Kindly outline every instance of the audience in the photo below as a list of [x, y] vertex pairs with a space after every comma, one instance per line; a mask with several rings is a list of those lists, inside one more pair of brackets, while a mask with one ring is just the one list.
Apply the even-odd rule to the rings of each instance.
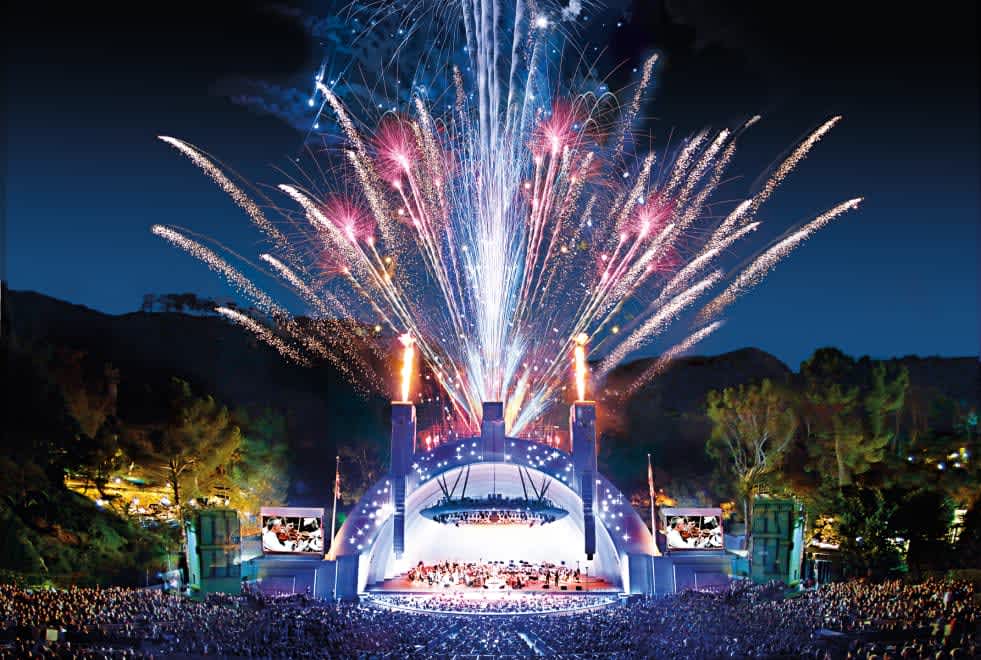
[[399, 609], [419, 610], [455, 613], [551, 613], [575, 610], [591, 609], [616, 603], [616, 595], [577, 595], [522, 594], [483, 595], [457, 591], [449, 593], [419, 594], [370, 594], [367, 603]]
[[[979, 608], [971, 584], [935, 579], [920, 583], [855, 581], [831, 584], [786, 598], [782, 584], [750, 585], [741, 582], [713, 592], [689, 592], [662, 598], [632, 598], [622, 605], [609, 596], [563, 594], [465, 598], [460, 594], [375, 596], [357, 604], [324, 603], [302, 595], [272, 598], [257, 594], [212, 596], [200, 603], [150, 590], [102, 589], [33, 590], [0, 584], [0, 658], [183, 658], [204, 656], [246, 658], [304, 658], [327, 657], [390, 658], [545, 655], [578, 658], [791, 658], [876, 660], [920, 658], [947, 659], [980, 657]], [[563, 599], [586, 601], [601, 608], [561, 615]], [[428, 611], [388, 610], [387, 605]], [[469, 610], [462, 602], [483, 603]], [[499, 616], [479, 616], [493, 608]]]

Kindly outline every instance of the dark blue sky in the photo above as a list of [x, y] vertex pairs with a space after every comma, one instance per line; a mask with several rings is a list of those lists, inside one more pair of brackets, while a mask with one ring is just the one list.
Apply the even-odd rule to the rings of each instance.
[[[808, 219], [841, 200], [864, 195], [865, 206], [827, 228], [776, 268], [763, 285], [730, 307], [727, 326], [697, 350], [712, 354], [750, 345], [770, 351], [794, 367], [817, 347], [833, 344], [855, 355], [978, 355], [979, 123], [976, 9], [972, 3], [932, 3], [906, 11], [859, 8], [838, 1], [776, 10], [762, 5], [705, 2], [643, 2], [645, 9], [621, 14], [622, 28], [607, 24], [613, 61], [637, 62], [650, 47], [662, 50], [664, 61], [649, 112], [657, 140], [709, 126], [723, 127], [759, 111], [765, 120], [746, 134], [734, 170], [746, 176], [728, 186], [733, 200], [745, 193], [759, 173], [801, 136], [835, 113], [846, 117], [765, 207], [761, 218], [779, 228]], [[299, 147], [302, 137], [280, 120], [229, 101], [222, 82], [241, 76], [283, 83], [314, 74], [321, 52], [299, 24], [278, 14], [231, 3], [158, 3], [156, 16], [78, 7], [60, 11], [20, 8], [8, 14], [7, 138], [3, 277], [13, 289], [30, 289], [112, 313], [136, 310], [145, 292], [191, 291], [218, 298], [231, 292], [204, 267], [149, 233], [152, 223], [181, 224], [254, 255], [258, 239], [236, 207], [193, 167], [154, 137], [164, 132], [202, 147], [255, 182], [278, 183], [276, 171]]]

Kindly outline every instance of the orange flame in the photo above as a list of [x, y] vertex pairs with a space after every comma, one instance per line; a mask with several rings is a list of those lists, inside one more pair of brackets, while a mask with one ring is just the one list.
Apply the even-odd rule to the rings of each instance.
[[405, 402], [409, 402], [409, 393], [412, 374], [414, 355], [415, 351], [414, 346], [414, 340], [408, 332], [398, 337], [403, 346], [403, 358], [401, 370], [401, 401]]
[[588, 336], [584, 333], [580, 333], [575, 339], [576, 345], [574, 349], [575, 371], [575, 375], [578, 398], [577, 400], [581, 401], [585, 400], [586, 385], [585, 345], [588, 340]]

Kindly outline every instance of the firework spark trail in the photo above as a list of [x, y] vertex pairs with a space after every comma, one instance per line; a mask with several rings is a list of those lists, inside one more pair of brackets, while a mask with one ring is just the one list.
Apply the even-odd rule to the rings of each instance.
[[217, 184], [252, 220], [257, 227], [270, 237], [278, 248], [292, 254], [292, 247], [287, 239], [247, 194], [236, 185], [204, 154], [184, 141], [173, 137], [160, 135], [158, 139], [170, 145], [187, 157], [195, 165]]
[[654, 66], [660, 57], [656, 54], [647, 59], [644, 64], [640, 80], [637, 84], [637, 88], [631, 103], [627, 111], [624, 116], [619, 138], [611, 160], [613, 162], [619, 162], [623, 152], [627, 136], [641, 107], [643, 97], [649, 85], [653, 74]]
[[212, 270], [220, 274], [232, 285], [246, 296], [255, 302], [262, 311], [275, 315], [288, 316], [287, 312], [243, 275], [208, 248], [190, 239], [173, 229], [162, 225], [153, 225], [151, 229], [152, 233], [163, 238], [197, 258]]
[[244, 327], [266, 343], [273, 347], [284, 357], [292, 361], [308, 367], [311, 363], [295, 347], [291, 346], [275, 335], [264, 325], [237, 311], [226, 307], [216, 307], [215, 311], [221, 315]]
[[294, 273], [284, 264], [278, 259], [268, 253], [260, 254], [260, 259], [274, 268], [290, 285], [294, 287], [304, 300], [324, 316], [328, 316], [330, 313], [323, 301], [309, 288], [303, 280]]
[[765, 202], [778, 186], [798, 165], [812, 148], [843, 118], [839, 115], [831, 118], [810, 134], [798, 147], [794, 149], [790, 156], [782, 162], [775, 172], [769, 177], [763, 188], [753, 199], [752, 210], [756, 211]]
[[728, 247], [749, 233], [754, 231], [760, 226], [759, 221], [747, 225], [717, 243], [710, 243], [708, 248], [691, 261], [674, 276], [664, 287], [654, 305], [660, 303], [679, 289], [687, 284], [692, 277], [708, 265]]
[[597, 369], [598, 377], [604, 377], [627, 356], [634, 351], [653, 340], [654, 336], [663, 331], [667, 324], [685, 309], [690, 306], [703, 294], [718, 282], [722, 276], [721, 271], [715, 271], [691, 287], [680, 293], [658, 309], [658, 311], [632, 332], [602, 361]]
[[[296, 223], [315, 265], [297, 266], [292, 245], [281, 245], [259, 209], [197, 149], [172, 138], [165, 139], [210, 175], [273, 240], [277, 249], [261, 257], [320, 318], [311, 322], [291, 318], [246, 278], [206, 248], [167, 227], [153, 231], [205, 262], [261, 307], [275, 325], [274, 338], [289, 337], [292, 350], [326, 358], [356, 379], [378, 382], [378, 376], [359, 354], [366, 343], [357, 329], [367, 323], [413, 337], [418, 358], [442, 389], [459, 426], [475, 428], [483, 401], [504, 400], [509, 433], [519, 434], [562, 396], [571, 339], [583, 335], [599, 360], [598, 378], [661, 335], [708, 293], [724, 288], [721, 262], [730, 247], [757, 229], [756, 211], [840, 118], [833, 118], [808, 135], [770, 174], [759, 191], [732, 208], [722, 221], [704, 216], [733, 159], [740, 135], [760, 119], [756, 115], [737, 128], [695, 134], [673, 154], [639, 150], [641, 141], [629, 139], [658, 57], [645, 60], [629, 104], [622, 107], [606, 94], [561, 92], [560, 68], [550, 58], [561, 30], [550, 18], [561, 8], [548, 0], [526, 5], [520, 0], [510, 17], [496, 0], [472, 0], [459, 5], [469, 66], [446, 65], [446, 112], [419, 92], [397, 109], [356, 115], [318, 76], [316, 88], [345, 145], [327, 153], [321, 172], [330, 194], [321, 195], [310, 178], [305, 185], [279, 185], [310, 224]], [[661, 365], [719, 327], [714, 317], [804, 239], [843, 211], [841, 205], [770, 247], [697, 316], [703, 327], [662, 355]]]
[[754, 260], [726, 289], [703, 308], [699, 315], [700, 319], [711, 318], [719, 313], [747, 289], [758, 284], [775, 265], [814, 233], [842, 214], [859, 206], [863, 198], [856, 198], [842, 203], [824, 213], [808, 224], [777, 243]]
[[723, 325], [721, 321], [715, 321], [700, 329], [663, 353], [637, 378], [631, 382], [627, 389], [627, 394], [632, 394], [661, 374], [664, 370], [676, 357], [687, 352], [695, 345], [703, 340]]

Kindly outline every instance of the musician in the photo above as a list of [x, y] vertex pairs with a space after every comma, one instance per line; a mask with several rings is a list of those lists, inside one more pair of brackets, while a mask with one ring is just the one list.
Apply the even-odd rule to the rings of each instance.
[[689, 549], [695, 547], [688, 537], [689, 535], [688, 529], [684, 518], [679, 517], [672, 520], [672, 525], [666, 535], [668, 549]]
[[300, 543], [298, 549], [303, 552], [321, 552], [323, 549], [323, 529], [318, 526], [318, 518], [304, 519], [304, 528], [313, 531], [302, 531], [299, 533]]
[[265, 551], [280, 552], [293, 552], [293, 544], [286, 540], [280, 540], [289, 538], [281, 518], [273, 518], [266, 524], [266, 529], [263, 533], [263, 548]]

